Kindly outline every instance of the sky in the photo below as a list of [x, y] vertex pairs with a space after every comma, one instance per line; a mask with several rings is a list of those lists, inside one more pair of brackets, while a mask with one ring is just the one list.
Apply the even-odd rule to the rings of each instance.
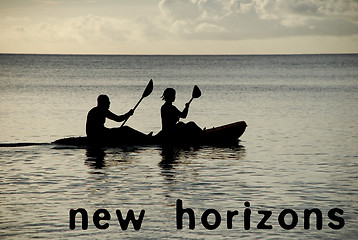
[[293, 54], [358, 53], [358, 0], [0, 0], [0, 53], [79, 54]]

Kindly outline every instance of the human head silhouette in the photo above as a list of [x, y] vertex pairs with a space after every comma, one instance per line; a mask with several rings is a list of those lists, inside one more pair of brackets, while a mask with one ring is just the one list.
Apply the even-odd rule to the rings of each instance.
[[106, 95], [99, 95], [97, 99], [97, 106], [101, 108], [109, 109], [110, 103], [109, 97]]
[[167, 102], [174, 102], [175, 100], [176, 93], [175, 89], [171, 88], [167, 88], [167, 90], [166, 88], [162, 96], [162, 99]]

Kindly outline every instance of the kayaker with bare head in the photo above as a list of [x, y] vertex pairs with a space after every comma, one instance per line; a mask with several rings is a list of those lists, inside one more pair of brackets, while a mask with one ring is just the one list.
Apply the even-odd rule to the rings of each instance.
[[97, 106], [92, 108], [87, 114], [86, 129], [86, 133], [88, 138], [95, 139], [100, 139], [111, 135], [111, 129], [105, 127], [106, 118], [110, 119], [117, 122], [121, 122], [133, 115], [134, 110], [130, 110], [125, 114], [121, 115], [117, 115], [113, 113], [109, 110], [110, 105], [110, 101], [108, 95], [99, 95], [97, 99]]
[[180, 117], [181, 118], [185, 119], [188, 114], [190, 102], [185, 104], [185, 108], [181, 111], [173, 105], [176, 97], [176, 93], [175, 89], [171, 88], [166, 88], [161, 98], [165, 101], [161, 108], [162, 132], [165, 137], [169, 137], [174, 138], [181, 136], [188, 133], [197, 133], [202, 131], [194, 122], [190, 122], [186, 124], [179, 122]]
[[166, 88], [162, 96], [162, 99], [166, 102], [162, 105], [161, 109], [162, 129], [164, 131], [171, 131], [175, 129], [176, 125], [180, 118], [186, 118], [188, 114], [189, 107], [189, 103], [185, 103], [185, 108], [181, 111], [173, 105], [174, 100], [175, 102], [176, 95], [176, 91], [172, 88]]

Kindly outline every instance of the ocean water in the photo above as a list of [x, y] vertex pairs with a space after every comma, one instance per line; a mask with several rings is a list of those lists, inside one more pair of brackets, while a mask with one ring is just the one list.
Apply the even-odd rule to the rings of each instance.
[[[358, 55], [319, 55], [191, 56], [11, 55], [1, 54], [0, 62], [0, 239], [52, 238], [57, 239], [232, 239], [354, 239], [358, 233]], [[171, 155], [172, 163], [163, 162], [169, 155], [159, 146], [138, 146], [118, 148], [107, 148], [95, 152], [85, 148], [60, 147], [50, 143], [59, 138], [85, 135], [86, 113], [95, 105], [98, 94], [107, 94], [111, 100], [111, 111], [121, 115], [135, 106], [150, 78], [155, 84], [151, 95], [144, 99], [126, 124], [145, 133], [160, 131], [160, 108], [163, 102], [160, 98], [165, 88], [172, 87], [177, 91], [176, 106], [181, 109], [190, 98], [194, 84], [198, 85], [203, 95], [192, 102], [186, 121], [195, 121], [199, 126], [208, 128], [238, 121], [245, 120], [248, 126], [237, 146], [221, 148], [204, 146], [199, 148], [178, 149]], [[116, 210], [120, 210], [125, 217], [131, 208], [137, 219], [141, 210], [146, 211], [140, 230], [135, 230], [131, 224], [123, 231], [117, 219]], [[189, 229], [188, 213], [183, 214], [183, 229], [177, 229], [177, 199], [182, 200], [183, 208], [191, 208], [195, 215], [195, 229]], [[322, 213], [322, 230], [317, 230], [313, 216], [310, 229], [304, 229], [304, 210], [318, 208]], [[70, 209], [84, 208], [88, 213], [88, 230], [82, 230], [79, 213], [76, 219], [76, 229], [70, 230]], [[108, 229], [98, 229], [91, 218], [98, 209], [107, 209], [111, 220], [101, 220], [99, 224], [109, 223]], [[263, 215], [257, 211], [271, 211], [273, 215], [265, 222], [273, 229], [257, 229]], [[288, 230], [282, 227], [283, 209], [292, 209], [297, 215], [297, 225], [291, 211], [284, 219], [284, 224], [293, 228]], [[227, 211], [235, 211], [239, 214], [232, 219], [232, 229], [228, 228]], [[117, 127], [118, 123], [107, 121], [107, 127]], [[221, 223], [211, 231], [204, 226]], [[339, 208], [343, 213], [335, 212], [334, 217], [330, 213]], [[250, 229], [244, 227], [249, 221]], [[333, 229], [332, 224], [340, 227]]]

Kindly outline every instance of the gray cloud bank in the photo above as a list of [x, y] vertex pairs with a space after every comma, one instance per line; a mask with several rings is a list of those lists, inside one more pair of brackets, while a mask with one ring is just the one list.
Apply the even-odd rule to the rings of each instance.
[[[207, 43], [220, 42], [219, 49], [225, 41], [230, 44], [236, 41], [271, 39], [282, 39], [292, 37], [323, 37], [334, 38], [334, 44], [338, 43], [336, 38], [343, 38], [351, 44], [358, 36], [358, 0], [352, 0], [190, 0], [162, 0], [157, 2], [158, 5], [145, 15], [134, 14], [130, 17], [118, 15], [106, 15], [104, 11], [100, 12], [84, 10], [86, 5], [74, 9], [67, 6], [62, 2], [53, 0], [51, 4], [56, 3], [53, 8], [60, 12], [56, 15], [44, 15], [39, 18], [29, 15], [9, 15], [0, 17], [0, 27], [2, 31], [0, 38], [0, 51], [28, 52], [32, 49], [41, 50], [45, 52], [144, 52], [169, 52], [180, 45], [188, 44], [188, 48], [182, 51], [190, 51], [201, 45], [197, 42], [207, 41]], [[106, 6], [107, 10], [124, 7], [119, 3], [113, 1], [111, 6]], [[42, 2], [35, 10], [40, 11], [38, 7], [51, 7], [51, 5]], [[72, 15], [63, 14], [71, 8]], [[189, 47], [190, 42], [197, 44]]]
[[162, 0], [160, 4], [160, 8], [170, 32], [179, 36], [191, 39], [209, 39], [232, 40], [256, 38], [265, 38], [295, 36], [329, 35], [332, 36], [353, 35], [358, 33], [358, 1], [340, 0], [333, 1], [327, 0], [255, 0], [206, 0]]

